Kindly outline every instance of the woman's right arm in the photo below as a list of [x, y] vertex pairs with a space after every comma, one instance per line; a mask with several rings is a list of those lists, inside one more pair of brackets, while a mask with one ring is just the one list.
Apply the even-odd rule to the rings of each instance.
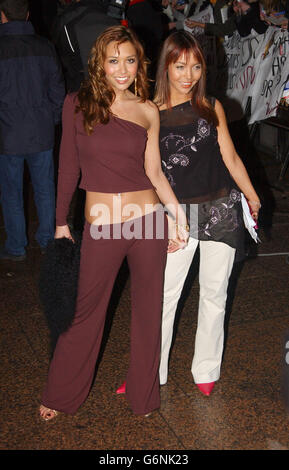
[[246, 169], [241, 159], [237, 153], [230, 135], [227, 124], [224, 110], [220, 102], [216, 99], [215, 108], [219, 123], [217, 128], [218, 134], [218, 141], [223, 160], [229, 172], [241, 191], [243, 192], [251, 208], [253, 218], [257, 220], [260, 207], [261, 207], [260, 200], [252, 184]]
[[74, 95], [67, 95], [64, 102], [62, 114], [62, 134], [60, 150], [58, 176], [57, 191], [56, 216], [56, 227], [55, 238], [60, 238], [64, 237], [68, 238], [72, 238], [70, 232], [67, 222], [67, 218], [72, 197], [76, 188], [80, 174], [80, 167], [77, 147], [76, 142], [75, 115], [75, 106]]
[[157, 107], [154, 103], [147, 101], [147, 105], [146, 109], [148, 118], [150, 123], [150, 127], [148, 130], [148, 136], [146, 149], [144, 166], [146, 174], [150, 180], [161, 202], [164, 206], [171, 214], [173, 218], [170, 224], [170, 217], [169, 220], [169, 237], [171, 240], [169, 248], [169, 253], [186, 246], [189, 238], [189, 229], [186, 214], [182, 206], [178, 201], [167, 179], [162, 170], [160, 153], [159, 148], [159, 130], [160, 126], [159, 117], [159, 113]]

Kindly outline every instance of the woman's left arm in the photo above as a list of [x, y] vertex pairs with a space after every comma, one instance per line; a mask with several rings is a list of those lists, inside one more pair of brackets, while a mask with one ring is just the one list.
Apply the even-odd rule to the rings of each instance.
[[253, 218], [257, 220], [260, 207], [261, 207], [260, 200], [252, 184], [246, 169], [241, 159], [236, 151], [229, 132], [223, 107], [218, 100], [216, 100], [215, 109], [219, 122], [217, 129], [218, 133], [218, 140], [223, 160], [229, 172], [241, 191], [242, 191], [247, 199], [251, 209]]
[[148, 137], [145, 155], [144, 166], [146, 174], [150, 180], [161, 202], [169, 211], [173, 216], [178, 229], [177, 233], [180, 239], [186, 243], [189, 235], [187, 224], [188, 224], [186, 214], [180, 203], [178, 201], [167, 179], [162, 170], [160, 153], [159, 148], [159, 130], [160, 126], [159, 119], [159, 111], [155, 104], [149, 101], [147, 104], [147, 114], [150, 124], [148, 131]]

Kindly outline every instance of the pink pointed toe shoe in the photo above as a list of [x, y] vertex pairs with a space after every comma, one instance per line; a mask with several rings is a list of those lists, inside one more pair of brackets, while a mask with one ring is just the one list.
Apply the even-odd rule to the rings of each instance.
[[116, 390], [116, 394], [124, 394], [126, 390], [126, 381]]
[[202, 383], [196, 384], [199, 389], [204, 395], [209, 396], [211, 393], [215, 385], [215, 382], [211, 382], [209, 383]]

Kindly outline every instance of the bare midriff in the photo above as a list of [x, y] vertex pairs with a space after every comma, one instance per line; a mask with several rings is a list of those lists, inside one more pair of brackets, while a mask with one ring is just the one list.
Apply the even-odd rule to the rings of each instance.
[[146, 190], [118, 193], [106, 193], [86, 191], [85, 218], [88, 223], [94, 225], [102, 225], [125, 222], [145, 215], [155, 211], [160, 207], [160, 201], [154, 189], [146, 189]]

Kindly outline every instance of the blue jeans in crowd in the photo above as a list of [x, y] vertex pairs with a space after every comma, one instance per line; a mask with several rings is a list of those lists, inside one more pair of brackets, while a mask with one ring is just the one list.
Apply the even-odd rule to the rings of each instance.
[[0, 178], [1, 200], [5, 228], [7, 237], [5, 247], [7, 252], [14, 255], [21, 255], [25, 254], [25, 248], [27, 244], [26, 227], [24, 212], [23, 189], [23, 184], [24, 162], [26, 160], [29, 170], [34, 193], [34, 199], [38, 215], [39, 225], [35, 237], [40, 247], [45, 248], [49, 240], [54, 238], [55, 222], [55, 194], [54, 173], [53, 150], [46, 151], [22, 155], [0, 155]]

